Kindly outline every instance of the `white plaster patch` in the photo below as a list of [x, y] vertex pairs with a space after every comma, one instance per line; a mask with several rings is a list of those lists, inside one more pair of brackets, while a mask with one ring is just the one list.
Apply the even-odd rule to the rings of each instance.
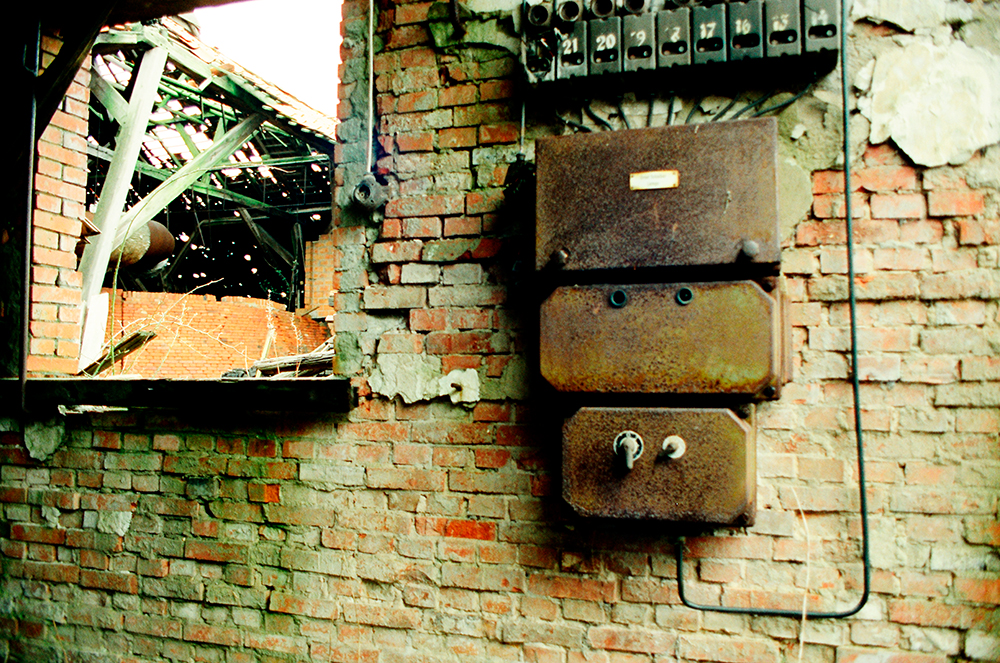
[[60, 509], [56, 507], [46, 506], [41, 506], [41, 514], [46, 523], [52, 528], [61, 529], [62, 527], [59, 520], [61, 513]]
[[859, 100], [859, 110], [871, 121], [870, 142], [876, 145], [890, 139], [916, 163], [927, 166], [958, 165], [970, 159], [977, 150], [1000, 141], [1000, 58], [982, 49], [971, 48], [960, 42], [954, 41], [944, 46], [935, 45], [929, 38], [912, 39], [905, 47], [892, 49], [878, 56], [872, 75], [870, 95]]
[[934, 28], [945, 23], [964, 22], [972, 19], [972, 10], [962, 3], [945, 0], [853, 0], [852, 15], [853, 20], [869, 19], [877, 23], [891, 23], [909, 32], [924, 28]]
[[439, 379], [438, 387], [438, 395], [447, 395], [453, 403], [477, 403], [480, 398], [480, 383], [478, 373], [472, 369], [455, 369]]
[[131, 512], [113, 511], [99, 511], [97, 514], [97, 531], [105, 533], [114, 533], [120, 536], [124, 536], [127, 532], [130, 526], [133, 514]]
[[376, 368], [368, 379], [372, 391], [391, 399], [398, 395], [408, 404], [438, 397], [438, 381], [441, 375], [441, 363], [439, 358], [413, 354], [381, 354], [377, 357]]
[[31, 422], [24, 426], [24, 437], [25, 445], [31, 457], [37, 460], [46, 460], [62, 443], [65, 431], [64, 421], [59, 417], [46, 421]]

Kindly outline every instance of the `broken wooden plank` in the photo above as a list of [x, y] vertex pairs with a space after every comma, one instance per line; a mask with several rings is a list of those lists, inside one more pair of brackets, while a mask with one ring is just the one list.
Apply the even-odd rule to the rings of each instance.
[[137, 350], [156, 337], [156, 332], [141, 330], [131, 334], [124, 339], [115, 344], [99, 358], [82, 370], [78, 374], [93, 376], [111, 367], [115, 362], [120, 360]]
[[272, 358], [256, 362], [252, 365], [249, 372], [253, 375], [256, 370], [262, 373], [294, 369], [321, 368], [330, 368], [337, 353], [331, 349], [327, 351], [316, 352]]

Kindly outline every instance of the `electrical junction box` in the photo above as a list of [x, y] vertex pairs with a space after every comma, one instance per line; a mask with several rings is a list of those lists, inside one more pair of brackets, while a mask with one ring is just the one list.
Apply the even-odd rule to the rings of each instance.
[[834, 67], [840, 43], [840, 0], [735, 0], [713, 2], [582, 0], [526, 0], [522, 12], [522, 62], [528, 82], [533, 86], [565, 85], [590, 78], [606, 85], [616, 78], [645, 81], [662, 72], [669, 87], [702, 84], [728, 74], [733, 80], [745, 80], [750, 74], [767, 83], [801, 73], [813, 78]]
[[777, 204], [777, 122], [774, 117], [749, 120], [608, 132], [583, 133], [537, 140], [536, 270], [556, 263], [563, 271], [747, 264], [777, 264], [780, 258]]
[[776, 119], [760, 119], [550, 137], [536, 140], [536, 268], [549, 293], [540, 305], [539, 364], [542, 377], [577, 411], [563, 425], [563, 496], [582, 516], [636, 518], [737, 526], [753, 523], [756, 491], [753, 404], [777, 398], [791, 373], [788, 318], [779, 262]]
[[[752, 409], [747, 410], [747, 419], [743, 419], [731, 410], [718, 408], [625, 408], [583, 407], [566, 421], [563, 428], [563, 497], [578, 514], [590, 517], [648, 519], [719, 525], [748, 526], [754, 522], [756, 495], [756, 451]], [[641, 449], [631, 468], [625, 467], [619, 456], [609, 452], [615, 439], [634, 439]]]

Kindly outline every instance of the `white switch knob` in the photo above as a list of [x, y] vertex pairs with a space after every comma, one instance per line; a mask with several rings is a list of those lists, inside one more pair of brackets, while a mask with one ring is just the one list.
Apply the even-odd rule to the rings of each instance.
[[677, 435], [671, 435], [664, 439], [662, 446], [663, 453], [670, 459], [677, 459], [684, 455], [686, 451], [686, 443], [684, 439]]

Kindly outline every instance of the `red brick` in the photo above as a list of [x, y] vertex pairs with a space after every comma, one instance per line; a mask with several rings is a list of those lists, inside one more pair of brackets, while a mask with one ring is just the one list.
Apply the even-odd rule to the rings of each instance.
[[276, 503], [280, 502], [281, 486], [278, 484], [268, 484], [252, 483], [248, 485], [248, 494], [250, 502]]
[[937, 190], [928, 192], [927, 196], [928, 204], [928, 215], [934, 217], [971, 216], [981, 214], [984, 210], [985, 198], [983, 193], [976, 191], [942, 191]]
[[185, 558], [213, 562], [232, 563], [232, 562], [245, 564], [248, 560], [248, 546], [244, 544], [232, 544], [217, 542], [206, 542], [190, 540], [186, 542], [184, 554]]
[[609, 603], [615, 603], [618, 599], [616, 582], [584, 578], [532, 574], [528, 580], [528, 592], [545, 596], [562, 599], [566, 598]]
[[29, 524], [12, 524], [10, 532], [10, 537], [15, 540], [19, 540], [40, 543], [45, 543], [53, 545], [62, 545], [66, 539], [66, 530], [45, 527]]
[[444, 530], [444, 536], [448, 537], [470, 539], [487, 540], [489, 541], [496, 540], [496, 523], [484, 521], [460, 520], [448, 520]]
[[422, 133], [400, 134], [395, 137], [395, 142], [401, 152], [411, 152], [420, 151], [424, 152], [433, 150], [434, 133], [429, 132]]
[[478, 94], [476, 84], [467, 84], [465, 85], [451, 86], [440, 91], [439, 103], [440, 107], [476, 104]]
[[428, 195], [406, 198], [399, 198], [389, 201], [386, 207], [386, 216], [394, 217], [442, 216], [452, 214], [462, 214], [465, 210], [465, 197], [461, 194], [454, 194], [450, 195]]
[[962, 577], [955, 577], [955, 591], [958, 598], [964, 601], [991, 605], [996, 606], [1000, 605], [1000, 577]]
[[183, 636], [184, 640], [189, 641], [206, 643], [232, 647], [237, 646], [241, 644], [241, 638], [239, 630], [235, 628], [186, 623]]
[[131, 594], [138, 594], [138, 580], [136, 575], [106, 571], [86, 570], [80, 571], [80, 586], [87, 587]]
[[519, 125], [512, 123], [503, 123], [501, 124], [483, 125], [479, 127], [479, 143], [483, 145], [502, 144], [508, 144], [518, 142], [520, 135]]
[[870, 201], [871, 216], [876, 219], [921, 219], [927, 215], [926, 201], [923, 194], [914, 193], [912, 194], [896, 194], [892, 195], [872, 194]]
[[268, 610], [281, 613], [303, 615], [319, 619], [337, 619], [339, 614], [337, 602], [320, 599], [311, 599], [276, 591], [271, 594], [268, 606]]
[[660, 654], [673, 651], [677, 638], [675, 634], [664, 631], [622, 626], [598, 626], [590, 629], [588, 633], [588, 639], [591, 646], [598, 649], [631, 652], [647, 654]]
[[477, 131], [476, 127], [445, 128], [438, 132], [438, 147], [442, 149], [455, 149], [475, 146], [477, 143]]
[[277, 454], [276, 441], [256, 438], [255, 438], [248, 441], [247, 450], [247, 455], [251, 457], [263, 457], [274, 458]]

